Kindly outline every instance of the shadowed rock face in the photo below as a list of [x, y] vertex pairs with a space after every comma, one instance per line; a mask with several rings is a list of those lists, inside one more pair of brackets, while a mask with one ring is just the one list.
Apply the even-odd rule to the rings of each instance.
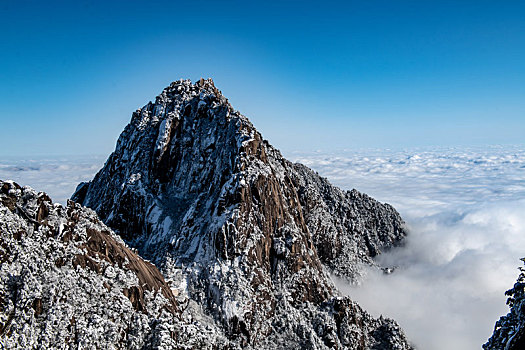
[[[53, 203], [45, 193], [38, 193], [28, 187], [20, 187], [17, 183], [0, 181], [0, 332], [1, 344], [7, 348], [60, 348], [66, 347], [127, 348], [133, 349], [173, 347], [181, 339], [187, 338], [184, 334], [195, 327], [182, 318], [179, 304], [170, 287], [158, 269], [135, 253], [117, 236], [99, 220], [93, 211], [69, 201], [67, 208]], [[195, 336], [194, 343], [199, 343], [199, 339]]]
[[374, 320], [348, 299], [341, 298], [327, 275], [327, 268], [351, 280], [359, 277], [359, 264], [374, 264], [371, 258], [384, 249], [400, 243], [405, 235], [400, 217], [395, 210], [355, 191], [344, 193], [303, 166], [290, 163], [257, 132], [249, 120], [233, 109], [211, 80], [201, 80], [193, 85], [190, 81], [175, 81], [152, 102], [133, 113], [132, 119], [119, 138], [116, 148], [104, 166], [91, 182], [80, 184], [72, 199], [94, 209], [102, 219], [145, 257], [154, 262], [168, 279], [182, 275], [187, 283], [187, 297], [195, 301], [222, 327], [234, 346], [252, 346], [274, 348], [371, 348], [376, 347], [405, 349], [409, 347], [401, 331], [392, 320]]

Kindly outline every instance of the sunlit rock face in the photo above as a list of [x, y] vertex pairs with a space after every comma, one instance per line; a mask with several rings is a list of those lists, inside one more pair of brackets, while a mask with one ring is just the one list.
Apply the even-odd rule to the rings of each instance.
[[372, 258], [383, 250], [401, 243], [405, 235], [402, 220], [394, 209], [356, 191], [342, 192], [305, 167], [288, 161], [260, 135], [247, 118], [235, 111], [211, 80], [201, 80], [194, 84], [184, 80], [172, 83], [156, 99], [134, 113], [131, 121], [119, 138], [116, 148], [92, 182], [80, 184], [72, 199], [95, 210], [101, 219], [144, 257], [153, 262], [168, 279], [185, 284], [183, 295], [193, 301], [222, 329], [231, 346], [279, 348], [387, 348], [404, 349], [410, 347], [398, 326], [392, 320], [374, 319], [347, 298], [342, 298], [328, 276], [329, 271], [355, 282], [359, 279], [362, 264], [374, 265]]

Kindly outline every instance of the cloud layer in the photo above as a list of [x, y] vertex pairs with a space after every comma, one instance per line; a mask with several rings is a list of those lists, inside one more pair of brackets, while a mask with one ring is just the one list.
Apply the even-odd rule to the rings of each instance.
[[421, 349], [478, 349], [492, 333], [495, 321], [507, 311], [504, 292], [512, 286], [518, 273], [519, 259], [525, 255], [525, 157], [525, 149], [518, 147], [493, 147], [482, 149], [441, 149], [411, 150], [400, 152], [386, 151], [340, 152], [336, 154], [297, 154], [291, 157], [308, 165], [346, 190], [354, 187], [395, 206], [408, 223], [410, 232], [406, 247], [389, 252], [379, 257], [382, 263], [399, 267], [392, 275], [386, 275], [370, 272], [360, 287], [350, 286], [341, 281], [335, 281], [339, 287], [375, 315], [382, 314], [396, 319], [406, 331], [409, 338]]
[[65, 204], [80, 182], [91, 180], [98, 171], [103, 165], [106, 157], [98, 156], [88, 156], [82, 157], [68, 156], [66, 157], [40, 157], [29, 159], [4, 158], [0, 160], [0, 179], [5, 180], [12, 180], [23, 186], [30, 186], [39, 191], [43, 191], [49, 194], [53, 201]]

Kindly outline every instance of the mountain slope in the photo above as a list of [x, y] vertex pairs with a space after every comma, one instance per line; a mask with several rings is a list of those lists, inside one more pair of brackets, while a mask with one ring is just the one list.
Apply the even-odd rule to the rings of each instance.
[[390, 205], [380, 203], [372, 198], [355, 190], [345, 192], [332, 185], [324, 178], [320, 177], [303, 164], [293, 164], [292, 180], [297, 190], [305, 221], [312, 236], [320, 259], [335, 275], [355, 281], [361, 273], [363, 265], [376, 265], [372, 258], [381, 253], [382, 250], [401, 245], [406, 234], [403, 221], [395, 209]]
[[99, 220], [93, 211], [71, 202], [65, 207], [59, 204], [53, 204], [47, 195], [8, 181], [0, 181], [0, 332], [2, 347], [17, 349], [44, 348], [102, 348], [107, 349], [202, 348], [208, 344], [220, 344], [225, 341], [205, 324], [193, 319], [189, 312], [182, 313], [182, 309], [174, 293], [177, 286], [168, 284], [155, 266], [141, 258], [123, 243], [121, 239]]
[[355, 191], [345, 193], [333, 187], [304, 167], [290, 163], [257, 132], [249, 120], [233, 109], [211, 80], [201, 80], [195, 84], [182, 80], [171, 84], [156, 99], [134, 113], [131, 121], [119, 138], [116, 148], [102, 169], [91, 182], [79, 185], [73, 199], [95, 210], [103, 221], [158, 267], [168, 279], [181, 278], [187, 282], [187, 297], [195, 301], [223, 327], [226, 335], [237, 346], [265, 346], [269, 348], [410, 348], [402, 332], [393, 321], [372, 318], [347, 298], [341, 298], [328, 276], [328, 269], [351, 280], [358, 278], [361, 263], [373, 264], [372, 257], [384, 249], [400, 243], [404, 237], [403, 222], [395, 210]]

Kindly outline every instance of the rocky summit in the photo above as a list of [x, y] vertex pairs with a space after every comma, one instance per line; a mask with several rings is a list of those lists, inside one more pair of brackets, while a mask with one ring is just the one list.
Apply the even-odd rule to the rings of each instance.
[[[89, 283], [72, 273], [80, 269], [90, 274], [92, 286], [103, 285], [95, 292], [106, 297], [112, 293], [121, 300], [112, 316], [90, 304], [90, 298], [84, 298], [84, 304], [78, 305], [59, 299], [44, 287], [38, 297], [43, 300], [40, 313], [24, 321], [9, 308], [2, 307], [2, 330], [15, 344], [20, 338], [14, 324], [26, 322], [44, 338], [55, 339], [60, 330], [40, 321], [44, 316], [52, 318], [58, 305], [68, 305], [71, 316], [89, 308], [95, 311], [83, 323], [109, 335], [103, 340], [88, 340], [100, 347], [110, 343], [116, 348], [202, 348], [323, 349], [412, 349], [400, 327], [392, 320], [372, 317], [354, 302], [339, 293], [329, 277], [331, 273], [354, 283], [360, 279], [364, 266], [377, 266], [373, 258], [384, 250], [401, 244], [406, 234], [403, 221], [395, 209], [355, 190], [343, 192], [303, 165], [289, 162], [261, 136], [246, 117], [235, 111], [211, 80], [200, 80], [194, 84], [186, 80], [174, 82], [152, 102], [133, 113], [131, 121], [120, 136], [115, 150], [92, 181], [79, 184], [70, 207], [88, 217], [85, 229], [74, 244], [76, 253], [60, 252], [69, 263], [66, 275], [76, 283]], [[14, 238], [13, 218], [29, 226], [41, 221], [33, 208], [24, 215], [19, 204], [11, 205], [17, 198], [2, 200], [2, 225], [9, 228], [3, 241], [10, 242], [2, 256], [10, 267], [24, 264], [11, 246], [23, 251], [25, 246]], [[106, 271], [112, 260], [130, 279], [108, 289]], [[49, 240], [63, 241], [60, 234], [49, 234], [40, 227], [29, 232], [46, 248]], [[134, 334], [133, 342], [118, 342], [108, 336], [123, 326], [126, 341]], [[9, 188], [4, 196], [23, 196], [24, 189]], [[107, 250], [122, 253], [126, 258], [105, 258]], [[113, 249], [89, 248], [91, 242], [102, 242]], [[141, 326], [120, 323], [129, 318], [140, 319]], [[11, 292], [11, 303], [16, 304], [20, 294]], [[38, 254], [37, 261], [48, 261], [46, 254]], [[25, 288], [32, 288], [33, 279], [27, 279]], [[2, 288], [10, 288], [2, 274]], [[88, 292], [76, 289], [75, 294], [82, 296]], [[68, 220], [68, 209], [60, 213]], [[58, 268], [49, 266], [50, 276]], [[33, 275], [44, 274], [37, 269]]]

